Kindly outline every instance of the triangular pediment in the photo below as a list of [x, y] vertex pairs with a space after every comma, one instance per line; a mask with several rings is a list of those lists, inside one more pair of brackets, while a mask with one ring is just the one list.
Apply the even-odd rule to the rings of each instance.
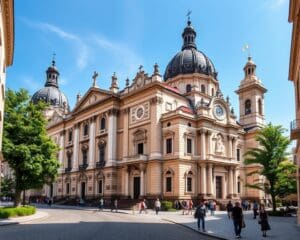
[[95, 104], [95, 103], [108, 98], [112, 96], [112, 94], [108, 91], [97, 88], [90, 88], [87, 93], [83, 96], [75, 106], [75, 107], [72, 112], [73, 113], [80, 111], [90, 106]]

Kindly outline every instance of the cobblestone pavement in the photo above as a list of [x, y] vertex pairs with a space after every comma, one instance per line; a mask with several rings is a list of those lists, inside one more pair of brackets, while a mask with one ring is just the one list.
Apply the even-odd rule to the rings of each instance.
[[173, 240], [177, 239], [182, 240], [186, 239], [191, 240], [201, 239], [206, 240], [213, 240], [214, 238], [202, 235], [188, 228], [161, 220], [161, 216], [155, 216], [151, 214], [143, 215], [139, 215], [105, 212], [99, 212], [91, 209], [89, 210], [83, 209], [79, 210], [73, 209], [45, 209], [43, 211], [49, 214], [48, 218], [34, 221], [18, 225], [4, 226], [0, 226], [0, 239], [7, 240], [75, 240], [83, 239], [94, 240], [98, 239], [105, 240], [134, 240], [132, 239], [153, 240], [159, 239], [168, 240]]

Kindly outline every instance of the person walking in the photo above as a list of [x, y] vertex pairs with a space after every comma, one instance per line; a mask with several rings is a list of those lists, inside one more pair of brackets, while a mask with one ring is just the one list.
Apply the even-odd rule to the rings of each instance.
[[182, 206], [182, 213], [184, 216], [187, 209], [187, 203], [184, 199], [181, 204]]
[[146, 204], [144, 199], [142, 200], [141, 200], [139, 208], [140, 208], [139, 214], [140, 213], [141, 215], [142, 212], [146, 213]]
[[197, 220], [198, 231], [200, 231], [200, 222], [202, 222], [202, 231], [205, 232], [206, 232], [205, 227], [206, 208], [203, 202], [201, 202], [197, 207], [194, 214], [194, 217], [198, 219]]
[[267, 237], [266, 232], [271, 229], [268, 221], [268, 216], [266, 211], [265, 208], [264, 204], [262, 204], [260, 209], [259, 218], [259, 223], [261, 226], [261, 230], [263, 234], [263, 237]]
[[114, 208], [117, 213], [118, 211], [118, 200], [116, 198], [114, 201]]
[[192, 215], [193, 206], [193, 202], [194, 201], [190, 200], [188, 202], [188, 211], [187, 215], [191, 214]]
[[241, 233], [243, 222], [243, 211], [241, 207], [239, 202], [236, 202], [234, 207], [232, 209], [232, 218], [234, 226], [234, 230], [235, 232], [236, 238], [241, 238]]
[[229, 201], [226, 206], [228, 217], [230, 220], [231, 216], [233, 207], [233, 203], [232, 205], [231, 201]]
[[157, 198], [155, 202], [155, 207], [156, 215], [158, 215], [158, 213], [161, 207], [161, 203], [159, 199]]
[[209, 207], [211, 212], [211, 216], [215, 216], [214, 215], [216, 208], [216, 204], [212, 199], [209, 203]]
[[258, 214], [258, 203], [255, 201], [254, 200], [253, 207], [253, 219], [257, 219], [256, 218]]
[[99, 211], [103, 211], [104, 205], [104, 201], [102, 197], [99, 201]]

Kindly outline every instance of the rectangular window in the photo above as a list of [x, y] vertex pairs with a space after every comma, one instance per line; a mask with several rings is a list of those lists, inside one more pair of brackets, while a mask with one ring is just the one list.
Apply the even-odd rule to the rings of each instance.
[[170, 177], [166, 177], [166, 192], [171, 192], [172, 190], [172, 178]]
[[172, 139], [170, 138], [168, 139], [166, 139], [166, 153], [168, 154], [172, 153]]
[[237, 191], [239, 195], [241, 191], [241, 189], [240, 182], [238, 182], [237, 185]]
[[237, 161], [240, 161], [240, 149], [237, 149], [236, 152], [236, 157]]
[[68, 137], [68, 141], [71, 142], [72, 140], [72, 131], [69, 131]]
[[137, 153], [140, 154], [144, 154], [144, 144], [143, 143], [139, 143], [138, 145], [137, 143]]
[[187, 152], [188, 154], [192, 154], [192, 139], [189, 139], [188, 137], [187, 142]]
[[98, 185], [98, 193], [101, 194], [103, 193], [102, 188], [103, 190], [103, 181], [101, 180], [99, 180]]
[[83, 164], [87, 164], [87, 150], [85, 149], [83, 150], [82, 151], [82, 156]]
[[70, 193], [70, 183], [67, 183], [66, 186], [66, 194], [69, 195]]
[[187, 177], [187, 192], [192, 192], [192, 178], [191, 177]]

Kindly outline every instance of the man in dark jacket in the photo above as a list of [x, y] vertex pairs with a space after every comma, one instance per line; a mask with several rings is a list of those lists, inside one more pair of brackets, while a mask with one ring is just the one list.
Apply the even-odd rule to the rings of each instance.
[[226, 206], [227, 211], [228, 215], [229, 220], [230, 218], [232, 213], [233, 205], [231, 202], [232, 201], [229, 201]]
[[234, 227], [236, 238], [241, 238], [241, 232], [243, 221], [243, 212], [239, 202], [236, 202], [235, 205], [236, 206], [232, 208], [232, 216]]
[[197, 220], [198, 231], [200, 231], [200, 223], [202, 220], [202, 231], [205, 232], [206, 232], [205, 227], [205, 220], [206, 212], [206, 208], [203, 202], [201, 202], [200, 205], [197, 206], [196, 210], [194, 215]]

